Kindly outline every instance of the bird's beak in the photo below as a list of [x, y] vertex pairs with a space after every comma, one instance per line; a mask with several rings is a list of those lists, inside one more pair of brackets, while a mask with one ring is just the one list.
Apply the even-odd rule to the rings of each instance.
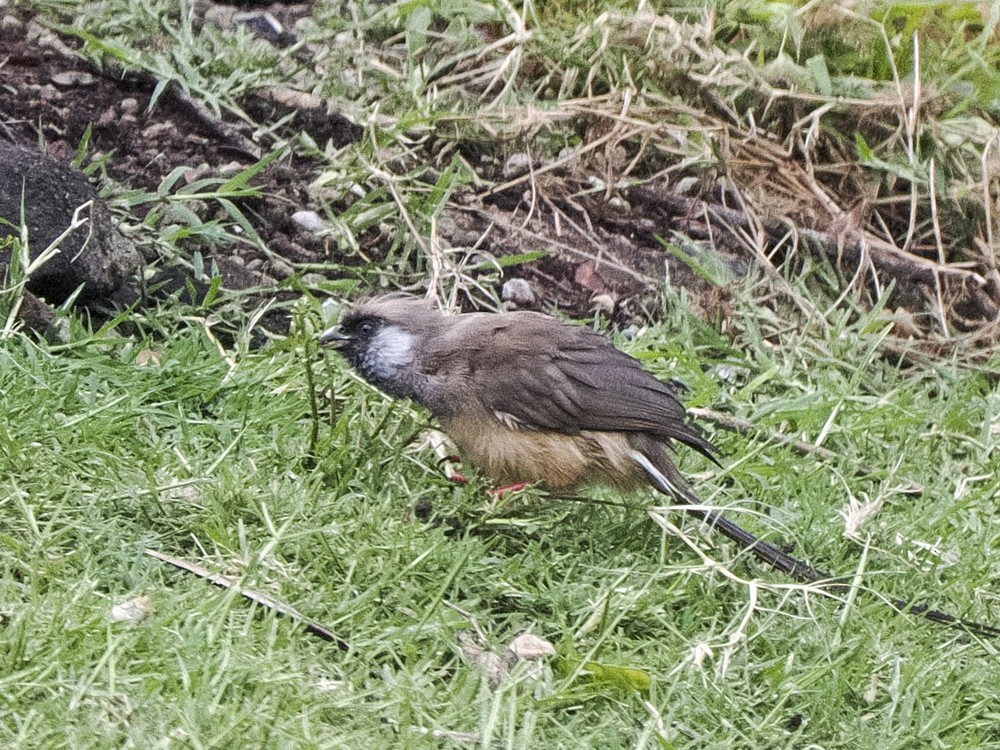
[[334, 348], [341, 348], [351, 341], [352, 337], [344, 333], [340, 326], [335, 326], [323, 332], [319, 337], [319, 345]]

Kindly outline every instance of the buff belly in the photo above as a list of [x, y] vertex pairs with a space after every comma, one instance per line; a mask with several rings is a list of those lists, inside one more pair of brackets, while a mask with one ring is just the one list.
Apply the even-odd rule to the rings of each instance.
[[583, 432], [572, 435], [551, 431], [516, 429], [496, 419], [450, 420], [442, 424], [444, 430], [453, 440], [466, 460], [478, 470], [503, 485], [522, 482], [537, 483], [554, 493], [566, 493], [587, 485], [608, 485], [628, 490], [642, 483], [644, 474], [632, 457], [635, 451], [625, 432]]

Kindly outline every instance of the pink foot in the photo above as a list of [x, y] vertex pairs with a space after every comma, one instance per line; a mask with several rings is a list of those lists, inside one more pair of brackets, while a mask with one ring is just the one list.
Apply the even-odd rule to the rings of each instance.
[[522, 490], [531, 485], [527, 482], [520, 482], [489, 490], [490, 494], [501, 500], [507, 493]]
[[456, 484], [463, 485], [468, 484], [468, 479], [461, 473], [455, 470], [451, 465], [461, 463], [460, 457], [456, 455], [446, 455], [439, 459], [437, 465], [444, 468], [443, 472], [448, 480]]

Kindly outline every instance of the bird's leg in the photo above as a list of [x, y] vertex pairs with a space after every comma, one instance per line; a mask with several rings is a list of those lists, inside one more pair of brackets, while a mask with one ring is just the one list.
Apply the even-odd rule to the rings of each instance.
[[444, 466], [443, 472], [448, 480], [456, 484], [463, 485], [469, 483], [466, 476], [453, 468], [452, 464], [461, 464], [461, 457], [457, 455], [452, 454], [440, 457], [437, 463], [438, 468]]
[[446, 478], [456, 484], [463, 485], [468, 483], [466, 476], [454, 468], [453, 464], [461, 464], [461, 457], [451, 452], [454, 447], [448, 436], [443, 432], [431, 429], [426, 432], [426, 442], [438, 457], [437, 466], [441, 468]]
[[519, 482], [499, 487], [489, 490], [490, 494], [499, 499], [503, 499], [506, 494], [519, 491], [531, 486], [531, 483], [527, 482]]
[[[444, 467], [445, 477], [456, 484], [463, 485], [468, 483], [467, 477], [455, 469], [451, 464], [462, 464], [461, 455], [445, 453], [446, 447], [444, 440], [436, 441], [432, 435], [432, 444], [438, 456], [437, 467]], [[490, 489], [489, 493], [497, 499], [503, 499], [506, 494], [522, 490], [530, 486], [531, 482], [518, 482]]]

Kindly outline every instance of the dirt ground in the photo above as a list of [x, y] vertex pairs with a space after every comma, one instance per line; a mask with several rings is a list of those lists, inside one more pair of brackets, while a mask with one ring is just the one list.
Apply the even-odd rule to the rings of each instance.
[[[725, 286], [713, 284], [665, 248], [662, 238], [711, 242], [714, 262], [736, 279], [760, 260], [739, 237], [755, 230], [772, 237], [788, 232], [785, 224], [755, 226], [747, 217], [727, 208], [717, 186], [693, 185], [686, 194], [652, 181], [632, 190], [593, 189], [593, 174], [611, 173], [637, 158], [610, 139], [608, 146], [571, 161], [565, 168], [553, 168], [520, 154], [463, 153], [487, 185], [455, 194], [436, 227], [446, 248], [471, 248], [500, 257], [541, 249], [547, 256], [506, 272], [525, 279], [533, 294], [521, 306], [557, 307], [575, 316], [600, 310], [623, 324], [645, 320], [665, 282], [688, 287], [701, 314], [708, 320], [723, 321], [733, 313]], [[74, 56], [75, 40], [57, 36], [24, 14], [4, 18], [5, 61], [0, 71], [6, 95], [0, 98], [0, 137], [25, 146], [43, 144], [48, 154], [60, 160], [72, 159], [89, 126], [89, 154], [107, 154], [107, 178], [122, 187], [155, 190], [177, 167], [190, 167], [187, 179], [232, 174], [257, 162], [268, 150], [252, 140], [250, 127], [218, 115], [171, 85], [149, 110], [158, 81], [144, 74], [106, 75]], [[308, 187], [321, 166], [293, 153], [254, 178], [262, 197], [242, 200], [240, 206], [266, 245], [267, 253], [247, 243], [217, 243], [210, 251], [229, 289], [273, 287], [291, 275], [298, 264], [349, 263], [324, 239], [300, 227], [291, 217], [298, 210], [326, 210], [313, 204]], [[829, 232], [813, 231], [815, 245], [847, 266], [846, 279], [871, 253], [882, 270], [889, 269], [897, 284], [892, 308], [902, 310], [899, 337], [923, 336], [929, 326], [913, 323], [912, 311], [928, 305], [930, 285], [947, 285], [949, 314], [957, 310], [966, 330], [979, 331], [995, 323], [1000, 289], [995, 280], [965, 269], [945, 269], [887, 248], [853, 242], [837, 222], [852, 221], [847, 209], [827, 216], [812, 216], [807, 222]], [[239, 104], [258, 122], [271, 123], [292, 114], [280, 135], [290, 138], [303, 131], [317, 143], [345, 145], [362, 138], [361, 128], [339, 115], [328, 113], [324, 104], [297, 106], [281, 96], [253, 94]], [[266, 8], [289, 29], [310, 7], [275, 3]], [[389, 239], [373, 230], [361, 238], [363, 254], [378, 261]], [[771, 172], [756, 179], [780, 181], [792, 171], [776, 161]], [[596, 130], [589, 138], [600, 142], [607, 135]], [[431, 178], [437, 165], [427, 156]]]
[[[30, 17], [22, 16], [5, 28], [6, 63], [1, 74], [9, 94], [0, 98], [0, 119], [4, 124], [4, 137], [25, 147], [43, 143], [48, 154], [59, 160], [70, 160], [90, 127], [89, 154], [107, 154], [107, 176], [122, 189], [136, 188], [154, 191], [175, 168], [189, 166], [191, 179], [208, 175], [227, 175], [254, 164], [262, 154], [239, 129], [223, 122], [175, 90], [169, 89], [150, 112], [149, 105], [157, 81], [134, 74], [117, 80], [104, 76], [73, 55], [74, 40], [61, 38], [35, 25]], [[299, 164], [293, 156], [260, 175], [254, 184], [261, 188], [263, 198], [247, 200], [242, 206], [274, 254], [294, 262], [323, 262], [326, 253], [325, 244], [292, 223], [288, 207], [307, 204], [305, 186], [313, 173], [309, 164]], [[274, 260], [244, 244], [215, 247], [216, 261], [232, 285], [241, 288], [260, 282], [267, 284], [287, 275], [287, 269], [274, 270]], [[315, 135], [322, 140], [336, 135], [330, 126]]]
[[[89, 154], [109, 154], [107, 176], [121, 187], [154, 190], [177, 167], [190, 166], [192, 177], [232, 173], [255, 163], [263, 153], [249, 138], [249, 130], [225, 121], [171, 87], [150, 111], [149, 104], [157, 82], [140, 74], [111, 79], [74, 56], [75, 40], [60, 37], [36, 25], [29, 15], [5, 22], [6, 61], [2, 80], [10, 95], [0, 98], [0, 115], [6, 140], [26, 146], [43, 143], [49, 156], [68, 162], [90, 127]], [[636, 214], [629, 215], [628, 226], [601, 202], [590, 201], [602, 243], [571, 229], [559, 239], [553, 237], [543, 210], [524, 219], [523, 186], [516, 185], [480, 200], [461, 201], [443, 217], [439, 230], [450, 244], [466, 243], [502, 257], [538, 247], [550, 249], [548, 257], [516, 269], [534, 291], [534, 300], [523, 300], [523, 306], [554, 306], [582, 316], [597, 307], [626, 321], [641, 315], [645, 294], [654, 289], [664, 270], [664, 250], [649, 230], [664, 227], [659, 218], [650, 215], [644, 242], [634, 242]], [[246, 244], [214, 246], [214, 257], [229, 288], [275, 285], [290, 272], [276, 257], [294, 264], [320, 264], [330, 260], [330, 243], [301, 228], [290, 219], [295, 210], [313, 208], [307, 187], [319, 166], [294, 155], [266, 169], [254, 182], [264, 197], [247, 200], [242, 206], [271, 252], [270, 256]], [[316, 142], [344, 145], [360, 138], [361, 130], [342, 117], [315, 110], [299, 110], [285, 127], [289, 134], [302, 129]], [[290, 113], [290, 107], [256, 96], [240, 104], [259, 122], [273, 121]], [[275, 4], [267, 8], [288, 28], [306, 7]], [[377, 259], [386, 238], [373, 234], [364, 238], [366, 254]], [[697, 284], [697, 280], [683, 264], [672, 263], [675, 283]], [[485, 165], [486, 177], [502, 178], [506, 164]]]

